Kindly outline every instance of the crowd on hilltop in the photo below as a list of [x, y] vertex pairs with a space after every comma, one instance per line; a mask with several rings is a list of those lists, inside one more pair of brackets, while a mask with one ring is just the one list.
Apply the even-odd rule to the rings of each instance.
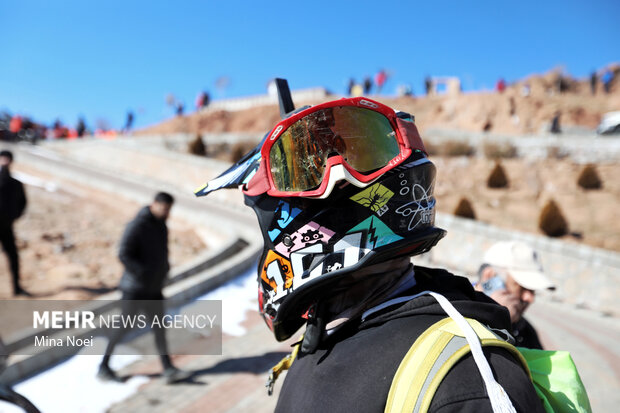
[[495, 86], [495, 90], [499, 93], [504, 93], [509, 86], [514, 86], [518, 87], [522, 96], [527, 97], [532, 93], [533, 83], [535, 83], [539, 90], [548, 95], [556, 95], [568, 93], [588, 93], [592, 95], [596, 95], [601, 93], [608, 94], [612, 92], [613, 85], [617, 82], [618, 77], [620, 74], [620, 67], [615, 67], [611, 66], [598, 71], [592, 71], [589, 77], [586, 81], [579, 81], [559, 71], [555, 71], [543, 76], [536, 76], [509, 84], [503, 78], [499, 78]]
[[[107, 137], [113, 137], [119, 134], [128, 134], [132, 132], [134, 125], [135, 115], [133, 111], [127, 111], [124, 126], [118, 130], [111, 128], [103, 122], [95, 128], [89, 127], [84, 117], [80, 117], [74, 127], [64, 123], [58, 119], [49, 125], [34, 120], [30, 117], [18, 113], [13, 114], [3, 109], [0, 113], [0, 141], [23, 141], [34, 143], [40, 140], [67, 139], [81, 138], [86, 136]], [[177, 99], [172, 94], [166, 98], [166, 103], [171, 106], [176, 116], [182, 116], [186, 110], [183, 102]], [[196, 111], [206, 108], [210, 102], [210, 94], [203, 90], [198, 93], [195, 102]]]
[[388, 79], [389, 75], [383, 68], [375, 74], [374, 79], [374, 83], [371, 76], [365, 76], [361, 83], [356, 82], [354, 78], [350, 78], [347, 85], [347, 93], [349, 96], [356, 97], [365, 95], [369, 95], [372, 93], [377, 94], [381, 93], [385, 84]]
[[[74, 127], [57, 120], [50, 125], [35, 121], [31, 117], [20, 114], [12, 114], [6, 111], [0, 111], [0, 140], [9, 141], [25, 141], [33, 143], [45, 139], [74, 139], [86, 136], [113, 137], [119, 134], [129, 134], [133, 129], [135, 117], [134, 111], [127, 111], [125, 125], [118, 131], [102, 123], [95, 128], [89, 127], [84, 118], [80, 117]], [[511, 88], [517, 89], [523, 97], [543, 93], [549, 95], [575, 93], [608, 94], [616, 90], [620, 71], [620, 65], [609, 65], [600, 70], [593, 71], [586, 81], [579, 81], [559, 71], [551, 72], [542, 76], [533, 76], [527, 79], [509, 83], [501, 76], [497, 81], [494, 88], [496, 92], [503, 93]], [[360, 83], [351, 76], [346, 83], [346, 94], [351, 97], [377, 95], [385, 92], [386, 82], [393, 76], [388, 70], [380, 69], [373, 76], [365, 75]], [[427, 75], [424, 79], [424, 93], [428, 96], [434, 95], [444, 89], [447, 94], [459, 93], [462, 91], [460, 78], [456, 77], [435, 77]], [[185, 112], [185, 103], [172, 95], [168, 95], [165, 102], [173, 111], [176, 116], [183, 116]], [[195, 98], [195, 111], [201, 111], [210, 105], [211, 97], [207, 90], [200, 90]], [[407, 83], [401, 83], [396, 86], [397, 96], [414, 96], [413, 87]]]
[[[537, 93], [542, 91], [548, 95], [571, 93], [591, 93], [591, 95], [608, 94], [612, 92], [620, 74], [620, 66], [612, 64], [598, 70], [592, 71], [591, 75], [585, 80], [578, 80], [558, 70], [552, 71], [544, 75], [536, 75], [523, 80], [508, 82], [501, 76], [497, 81], [493, 90], [499, 93], [503, 93], [509, 88], [518, 88], [522, 96], [529, 96], [532, 92]], [[347, 80], [345, 86], [345, 94], [352, 97], [378, 95], [385, 91], [385, 85], [387, 80], [392, 77], [389, 71], [381, 69], [373, 76], [366, 75], [359, 82], [353, 76]], [[444, 92], [450, 94], [462, 92], [461, 79], [457, 76], [443, 76], [439, 77], [427, 75], [424, 79], [424, 95], [429, 96]], [[395, 89], [397, 97], [408, 96], [414, 96], [413, 87], [408, 83], [399, 83]]]
[[[34, 121], [31, 117], [18, 114], [11, 115], [7, 110], [0, 112], [0, 141], [23, 141], [34, 143], [40, 140], [67, 139], [81, 138], [87, 136], [115, 136], [118, 132], [115, 130], [104, 126], [93, 129], [89, 128], [84, 118], [80, 117], [74, 127], [65, 124], [58, 119], [50, 125], [40, 122]], [[134, 115], [132, 111], [128, 111], [125, 124], [120, 133], [128, 133], [133, 129]]]

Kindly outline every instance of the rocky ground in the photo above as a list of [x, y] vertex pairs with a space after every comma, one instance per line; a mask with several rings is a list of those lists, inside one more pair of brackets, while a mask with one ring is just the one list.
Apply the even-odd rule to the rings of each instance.
[[[34, 185], [25, 185], [29, 204], [26, 213], [14, 226], [20, 255], [22, 286], [40, 299], [88, 299], [115, 288], [122, 273], [122, 267], [116, 255], [119, 241], [126, 223], [134, 217], [141, 205], [84, 186], [62, 183], [52, 191]], [[206, 247], [189, 224], [173, 217], [169, 221], [169, 244], [171, 265], [178, 265], [193, 258]], [[8, 264], [3, 257], [0, 267], [0, 299], [12, 298], [12, 287]], [[18, 171], [52, 180], [53, 178], [22, 165]]]

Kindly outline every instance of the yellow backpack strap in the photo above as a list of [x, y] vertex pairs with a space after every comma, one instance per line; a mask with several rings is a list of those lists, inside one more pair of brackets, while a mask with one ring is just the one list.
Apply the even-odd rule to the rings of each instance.
[[276, 381], [280, 374], [290, 368], [298, 354], [301, 344], [303, 340], [303, 334], [300, 339], [297, 343], [293, 345], [293, 349], [291, 353], [287, 355], [271, 369], [269, 377], [266, 383], [267, 391], [270, 397], [273, 393], [273, 389]]
[[[393, 379], [385, 409], [385, 413], [418, 412], [427, 412], [429, 408], [434, 395], [441, 382], [450, 369], [464, 356], [471, 351], [468, 343], [460, 328], [452, 318], [448, 317], [441, 320], [430, 327], [416, 340], [403, 359]], [[471, 326], [480, 340], [482, 346], [493, 346], [505, 348], [518, 359], [529, 374], [527, 363], [519, 351], [512, 345], [502, 340], [490, 330], [475, 319], [466, 318], [467, 323]]]

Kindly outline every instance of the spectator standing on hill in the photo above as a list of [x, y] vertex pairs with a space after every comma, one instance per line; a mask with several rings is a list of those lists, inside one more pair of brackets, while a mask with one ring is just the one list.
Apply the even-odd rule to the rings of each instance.
[[503, 93], [506, 87], [506, 84], [503, 78], [501, 78], [497, 81], [496, 85], [496, 89], [499, 93]]
[[375, 83], [377, 90], [377, 94], [380, 94], [386, 81], [387, 81], [387, 74], [384, 69], [381, 69], [375, 76]]
[[11, 139], [13, 140], [17, 140], [17, 137], [22, 128], [23, 122], [23, 120], [21, 116], [16, 114], [11, 118], [9, 126], [9, 131], [11, 135]]
[[590, 84], [591, 94], [594, 95], [596, 94], [596, 89], [598, 81], [598, 77], [596, 71], [594, 71], [591, 73], [590, 80]]
[[363, 85], [364, 91], [364, 95], [366, 95], [370, 94], [372, 87], [372, 81], [370, 77], [368, 76], [367, 75], [364, 79]]
[[78, 137], [83, 137], [85, 133], [86, 129], [86, 127], [84, 119], [81, 117], [80, 117], [77, 124], [76, 129], [76, 130]]
[[552, 119], [550, 128], [550, 132], [554, 134], [559, 134], [561, 133], [560, 120], [561, 113], [560, 111], [556, 111]]
[[123, 130], [124, 133], [129, 133], [131, 130], [133, 125], [134, 119], [134, 114], [131, 110], [127, 112], [126, 118], [126, 122], [124, 127]]
[[401, 97], [412, 96], [413, 96], [413, 92], [412, 88], [410, 84], [402, 84], [397, 87], [397, 96]]
[[196, 110], [199, 110], [207, 107], [210, 101], [210, 96], [207, 91], [203, 91], [198, 94], [198, 95], [195, 102]]
[[13, 228], [13, 224], [23, 213], [25, 209], [27, 201], [22, 183], [11, 176], [10, 167], [13, 161], [13, 154], [9, 151], [4, 150], [0, 152], [0, 237], [3, 249], [8, 258], [13, 282], [13, 291], [14, 295], [21, 295], [30, 296], [30, 293], [20, 287], [19, 280], [19, 271], [20, 273], [18, 250], [16, 246]]
[[63, 126], [61, 122], [58, 119], [54, 122], [53, 127], [53, 137], [56, 139], [65, 138], [68, 136], [69, 132], [67, 128]]
[[355, 86], [355, 80], [352, 78], [350, 78], [347, 85], [347, 94], [348, 96], [352, 96], [353, 87]]
[[607, 68], [601, 78], [603, 85], [605, 93], [608, 94], [610, 93], [611, 85], [611, 83], [614, 77], [613, 73], [608, 69]]
[[527, 82], [525, 83], [524, 83], [521, 89], [521, 95], [524, 97], [529, 97], [531, 93], [531, 88], [529, 83]]
[[357, 84], [354, 84], [351, 90], [351, 96], [356, 97], [364, 96], [363, 95], [363, 87], [361, 84], [355, 83]]
[[535, 349], [542, 349], [536, 330], [523, 316], [529, 305], [534, 302], [536, 291], [551, 289], [555, 288], [552, 282], [544, 273], [537, 252], [524, 242], [499, 242], [493, 245], [486, 253], [478, 273], [479, 279], [476, 289], [483, 292], [509, 310], [512, 326], [511, 333], [515, 339], [517, 346]]
[[430, 76], [426, 76], [424, 83], [425, 83], [425, 92], [427, 96], [431, 96], [430, 95], [432, 91], [432, 80]]
[[[120, 243], [119, 258], [125, 269], [118, 288], [122, 291], [122, 299], [121, 303], [123, 315], [131, 317], [143, 313], [148, 317], [150, 326], [154, 317], [161, 319], [164, 311], [162, 290], [170, 267], [168, 260], [168, 233], [166, 222], [169, 216], [174, 200], [170, 194], [159, 192], [151, 204], [142, 208], [134, 219], [127, 226]], [[186, 379], [189, 375], [173, 366], [168, 353], [164, 329], [153, 327], [156, 346], [164, 370], [163, 374], [169, 384]], [[129, 330], [125, 329], [115, 329], [109, 341], [102, 361], [99, 368], [98, 377], [103, 380], [112, 381], [122, 381], [109, 366], [109, 361], [115, 346]]]

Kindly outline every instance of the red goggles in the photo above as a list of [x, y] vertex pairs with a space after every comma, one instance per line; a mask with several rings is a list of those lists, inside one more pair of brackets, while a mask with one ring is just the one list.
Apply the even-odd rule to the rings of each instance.
[[334, 175], [330, 186], [330, 175], [337, 165], [343, 165], [337, 178], [347, 180], [362, 187], [391, 169], [399, 165], [416, 150], [426, 153], [422, 141], [410, 115], [396, 112], [387, 106], [367, 98], [357, 97], [327, 102], [301, 111], [278, 123], [267, 136], [261, 149], [261, 159], [259, 169], [246, 186], [244, 192], [249, 195], [266, 194], [277, 197], [323, 197], [333, 186]]

